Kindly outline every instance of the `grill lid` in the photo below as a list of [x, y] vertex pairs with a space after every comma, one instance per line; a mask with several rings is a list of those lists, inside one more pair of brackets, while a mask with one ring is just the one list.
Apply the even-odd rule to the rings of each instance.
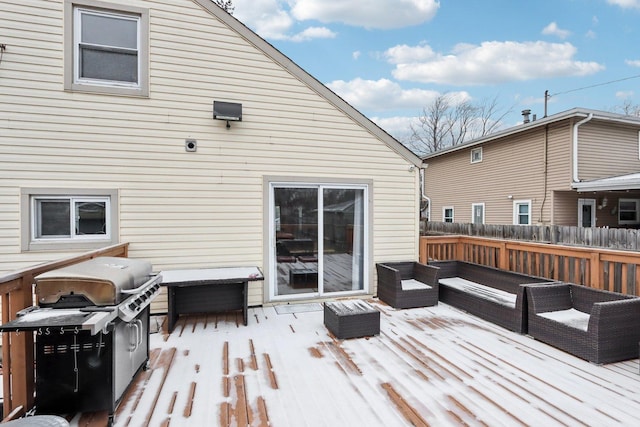
[[118, 304], [124, 297], [122, 291], [135, 288], [145, 283], [149, 278], [152, 272], [152, 266], [150, 262], [144, 260], [114, 257], [98, 257], [93, 259], [58, 269], [46, 272], [35, 277], [37, 302], [41, 307], [58, 305], [67, 307], [93, 305], [101, 306]]

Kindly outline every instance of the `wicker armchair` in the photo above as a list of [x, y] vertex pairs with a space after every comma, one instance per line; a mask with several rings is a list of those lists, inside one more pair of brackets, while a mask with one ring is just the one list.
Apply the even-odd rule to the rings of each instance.
[[543, 287], [533, 286], [527, 288], [528, 300], [528, 332], [530, 336], [593, 363], [602, 364], [637, 358], [640, 339], [640, 298], [573, 284], [562, 283]]
[[378, 298], [392, 307], [401, 309], [408, 308], [423, 307], [437, 305], [438, 301], [438, 268], [416, 262], [391, 262], [389, 263], [380, 263], [376, 264], [378, 279]]

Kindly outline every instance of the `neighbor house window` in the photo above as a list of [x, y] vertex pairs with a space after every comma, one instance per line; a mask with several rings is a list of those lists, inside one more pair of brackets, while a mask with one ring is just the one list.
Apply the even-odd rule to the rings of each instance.
[[482, 147], [480, 147], [471, 150], [471, 163], [475, 163], [482, 162]]
[[618, 204], [618, 224], [636, 224], [640, 223], [640, 200], [636, 199], [619, 199]]
[[484, 209], [485, 207], [484, 203], [476, 203], [472, 204], [472, 216], [473, 224], [484, 224]]
[[531, 225], [531, 200], [524, 200], [522, 201], [514, 201], [513, 205], [514, 225]]
[[148, 10], [114, 4], [114, 10], [104, 10], [104, 3], [100, 3], [100, 9], [92, 7], [98, 3], [90, 0], [66, 0], [65, 4], [67, 17], [65, 35], [68, 49], [65, 53], [65, 89], [73, 90], [94, 91], [132, 95], [147, 95], [148, 75], [147, 47], [148, 29]]
[[451, 223], [454, 222], [454, 208], [452, 207], [444, 207], [443, 210], [443, 222], [447, 222]]
[[116, 193], [102, 190], [92, 194], [86, 191], [80, 191], [76, 194], [63, 194], [59, 192], [50, 190], [31, 190], [25, 189], [22, 194], [23, 220], [23, 250], [52, 249], [72, 246], [73, 248], [86, 249], [110, 245], [115, 242], [117, 213], [114, 207], [117, 203]]

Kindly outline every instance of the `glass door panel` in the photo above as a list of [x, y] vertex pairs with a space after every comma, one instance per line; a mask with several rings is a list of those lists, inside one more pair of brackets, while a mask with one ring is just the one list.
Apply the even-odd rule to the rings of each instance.
[[301, 188], [275, 187], [274, 192], [274, 202], [276, 273], [276, 283], [275, 296], [312, 293], [318, 293], [318, 188]]
[[364, 230], [363, 195], [364, 189], [336, 189], [328, 188], [323, 190], [323, 243], [322, 247], [323, 261], [323, 293], [335, 292], [356, 291], [364, 289], [363, 269], [364, 259]]

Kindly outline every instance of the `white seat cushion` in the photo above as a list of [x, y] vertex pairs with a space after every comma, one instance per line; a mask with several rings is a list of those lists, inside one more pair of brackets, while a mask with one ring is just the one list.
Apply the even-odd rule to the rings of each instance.
[[517, 295], [498, 289], [467, 280], [459, 277], [451, 277], [449, 278], [444, 278], [439, 280], [439, 283], [465, 292], [471, 293], [480, 297], [497, 303], [503, 305], [515, 308], [516, 305]]
[[538, 316], [559, 322], [571, 327], [585, 331], [587, 332], [590, 315], [572, 308], [571, 309], [540, 313], [537, 314]]
[[422, 282], [418, 281], [414, 279], [407, 279], [405, 280], [401, 280], [401, 286], [403, 291], [410, 290], [418, 290], [431, 289], [432, 287]]

